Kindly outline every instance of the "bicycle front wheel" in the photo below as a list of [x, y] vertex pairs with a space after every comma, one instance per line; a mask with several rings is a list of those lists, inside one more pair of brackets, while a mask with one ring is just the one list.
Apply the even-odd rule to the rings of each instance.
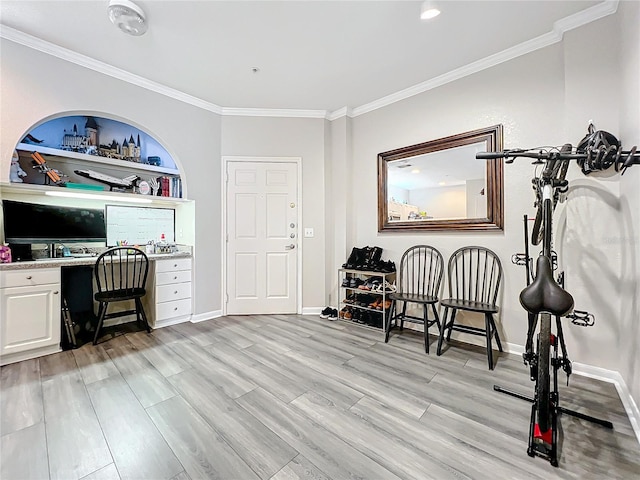
[[551, 329], [551, 315], [547, 313], [541, 314], [540, 329], [538, 340], [538, 362], [537, 367], [538, 371], [537, 382], [537, 391], [536, 400], [537, 406], [538, 424], [541, 432], [547, 432], [551, 425], [550, 384], [550, 351]]
[[538, 246], [542, 241], [544, 236], [543, 221], [543, 207], [541, 202], [538, 208], [533, 226], [531, 238], [531, 244]]

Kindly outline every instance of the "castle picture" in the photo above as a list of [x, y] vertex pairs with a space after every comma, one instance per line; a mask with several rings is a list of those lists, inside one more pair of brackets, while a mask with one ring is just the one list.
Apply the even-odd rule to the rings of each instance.
[[99, 144], [98, 135], [98, 125], [93, 117], [88, 117], [84, 129], [84, 136], [78, 133], [77, 125], [74, 124], [72, 131], [64, 130], [63, 140], [60, 149], [82, 153], [135, 162], [141, 162], [141, 152], [140, 135], [137, 133], [137, 142], [134, 138], [132, 133], [128, 139], [125, 137], [121, 145], [114, 138], [110, 144]]

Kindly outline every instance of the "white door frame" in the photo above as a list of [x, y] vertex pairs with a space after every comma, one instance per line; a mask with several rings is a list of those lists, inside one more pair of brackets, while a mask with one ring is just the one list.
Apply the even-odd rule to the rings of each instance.
[[297, 190], [296, 195], [297, 215], [297, 248], [296, 297], [296, 311], [298, 315], [302, 313], [302, 242], [304, 230], [302, 226], [302, 206], [301, 202], [302, 194], [302, 157], [261, 157], [239, 156], [223, 156], [221, 164], [222, 168], [222, 173], [221, 178], [223, 182], [222, 195], [221, 201], [222, 211], [221, 219], [222, 223], [221, 233], [222, 231], [221, 241], [223, 246], [221, 263], [222, 267], [221, 289], [222, 313], [223, 316], [227, 315], [227, 255], [227, 210], [228, 172], [227, 167], [229, 162], [266, 163], [291, 163], [296, 164], [297, 176]]

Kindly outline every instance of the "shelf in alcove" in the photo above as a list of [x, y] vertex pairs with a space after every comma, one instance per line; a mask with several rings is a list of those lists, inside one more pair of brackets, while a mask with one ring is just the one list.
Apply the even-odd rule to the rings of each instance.
[[74, 159], [95, 163], [99, 163], [111, 166], [117, 166], [137, 170], [152, 172], [169, 175], [180, 175], [179, 169], [151, 165], [104, 157], [63, 150], [37, 145], [23, 143], [19, 143], [16, 149], [21, 151], [30, 152], [36, 151], [44, 155], [55, 156], [57, 160]]
[[21, 183], [0, 183], [0, 193], [47, 195], [45, 194], [49, 191], [62, 191], [66, 190], [70, 193], [86, 194], [97, 199], [103, 199], [108, 202], [107, 197], [113, 197], [113, 201], [121, 201], [133, 203], [138, 203], [141, 199], [151, 201], [147, 205], [160, 204], [170, 205], [173, 204], [187, 203], [191, 201], [183, 198], [144, 195], [127, 193], [104, 191], [99, 191], [76, 189], [67, 189], [63, 187], [48, 185], [40, 185]]

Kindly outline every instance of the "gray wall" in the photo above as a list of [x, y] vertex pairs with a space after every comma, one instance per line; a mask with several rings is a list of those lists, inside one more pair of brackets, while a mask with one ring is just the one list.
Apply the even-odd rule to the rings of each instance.
[[[538, 145], [557, 145], [569, 141], [575, 144], [583, 137], [589, 120], [593, 119], [597, 127], [621, 134], [627, 145], [640, 142], [637, 126], [638, 86], [638, 54], [640, 43], [637, 39], [637, 3], [623, 2], [619, 13], [566, 33], [563, 42], [550, 46], [465, 78], [352, 119], [353, 154], [348, 168], [353, 176], [351, 187], [336, 193], [333, 203], [347, 205], [355, 230], [353, 245], [382, 245], [386, 256], [398, 261], [403, 251], [414, 244], [425, 243], [437, 247], [446, 258], [459, 246], [477, 244], [486, 246], [497, 252], [502, 260], [505, 273], [502, 291], [499, 327], [503, 338], [515, 352], [523, 346], [526, 335], [526, 316], [517, 300], [525, 281], [523, 268], [510, 264], [511, 254], [522, 251], [522, 215], [535, 215], [530, 181], [535, 169], [526, 160], [505, 166], [505, 227], [503, 232], [469, 233], [378, 233], [377, 228], [376, 155], [381, 152], [499, 123], [503, 124], [505, 147], [532, 147]], [[617, 175], [583, 176], [574, 164], [569, 174], [572, 184], [569, 200], [558, 208], [555, 217], [555, 245], [567, 274], [567, 287], [575, 297], [576, 307], [596, 313], [597, 323], [592, 329], [567, 326], [565, 333], [572, 360], [589, 371], [591, 366], [621, 372], [638, 401], [638, 301], [638, 261], [638, 254], [638, 172], [627, 172], [632, 176], [622, 179]], [[482, 326], [482, 319], [468, 314], [463, 320], [471, 324]], [[460, 335], [464, 340], [474, 342], [476, 338]], [[347, 252], [335, 252], [338, 259]], [[621, 288], [628, 293], [621, 299]]]
[[314, 238], [301, 237], [299, 243], [302, 247], [302, 272], [303, 308], [316, 308], [325, 305], [325, 285], [324, 281], [325, 265], [325, 175], [324, 170], [326, 121], [322, 119], [224, 116], [222, 120], [222, 156], [276, 157], [302, 157], [302, 224], [298, 234], [302, 235], [304, 228], [312, 227], [314, 231]]
[[220, 116], [96, 72], [2, 39], [0, 39], [2, 79], [0, 94], [0, 181], [8, 181], [9, 164], [14, 147], [35, 124], [51, 116], [57, 116], [64, 112], [75, 113], [92, 112], [124, 121], [141, 128], [163, 143], [183, 171], [188, 198], [195, 200], [195, 269], [194, 314], [204, 314], [221, 309], [220, 283], [220, 194]]
[[[640, 256], [640, 187], [640, 167], [634, 167], [626, 172], [621, 181], [620, 196], [622, 216], [625, 220], [623, 235], [618, 239], [621, 247], [620, 251], [622, 262], [621, 283], [618, 290], [621, 303], [621, 315], [620, 330], [616, 347], [621, 360], [620, 371], [637, 405], [640, 405]], [[627, 148], [632, 144], [640, 144], [640, 28], [640, 2], [623, 2], [619, 8], [622, 38], [620, 51], [622, 92], [620, 118], [620, 137]]]
[[[357, 117], [334, 120], [260, 117], [222, 117], [1, 39], [0, 180], [7, 181], [12, 148], [33, 124], [61, 112], [98, 112], [136, 124], [163, 142], [184, 172], [188, 196], [195, 201], [196, 294], [195, 313], [203, 315], [221, 310], [220, 167], [221, 156], [294, 156], [302, 158], [303, 227], [314, 227], [315, 239], [303, 239], [303, 307], [314, 308], [336, 300], [336, 271], [354, 245], [379, 245], [385, 248], [384, 257], [398, 261], [404, 249], [417, 243], [433, 244], [447, 257], [457, 246], [479, 243], [495, 250], [504, 261], [505, 277], [499, 326], [504, 339], [516, 348], [524, 343], [526, 318], [516, 298], [524, 283], [524, 271], [508, 262], [511, 255], [522, 250], [521, 215], [534, 213], [530, 181], [534, 169], [525, 160], [505, 167], [505, 228], [503, 232], [477, 233], [381, 234], [377, 232], [377, 153], [499, 123], [504, 125], [506, 148], [579, 141], [590, 118], [599, 127], [619, 134], [627, 146], [640, 140], [640, 51], [637, 27], [640, 7], [637, 2], [620, 2], [619, 13], [566, 33], [564, 41], [438, 88]], [[640, 234], [639, 192], [640, 168], [634, 168], [624, 176], [585, 177], [573, 166], [571, 196], [556, 214], [556, 245], [568, 274], [567, 284], [580, 308], [593, 311], [599, 319], [594, 328], [567, 327], [567, 344], [575, 362], [620, 372], [639, 404], [640, 396], [639, 322]]]

